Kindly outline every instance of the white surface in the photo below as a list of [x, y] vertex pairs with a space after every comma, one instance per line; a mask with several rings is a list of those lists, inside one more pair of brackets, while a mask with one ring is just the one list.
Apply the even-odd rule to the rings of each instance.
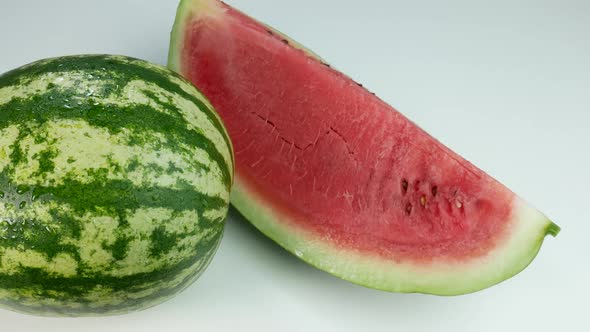
[[[457, 297], [383, 293], [352, 285], [309, 267], [264, 238], [235, 214], [230, 215], [223, 244], [208, 271], [190, 288], [171, 301], [143, 312], [117, 317], [70, 319], [38, 318], [0, 310], [0, 331], [406, 331], [590, 331], [587, 313], [590, 273], [588, 241], [590, 230], [590, 38], [590, 1], [508, 1], [411, 1], [371, 0], [359, 1], [325, 0], [234, 0], [228, 2], [287, 33], [381, 96], [432, 134], [494, 176], [545, 212], [564, 229], [557, 239], [548, 238], [534, 264], [513, 279], [479, 293]], [[165, 65], [169, 35], [177, 4], [175, 0], [114, 0], [90, 1], [68, 0], [0, 0], [0, 73], [43, 57], [82, 53], [114, 53], [131, 55]]]

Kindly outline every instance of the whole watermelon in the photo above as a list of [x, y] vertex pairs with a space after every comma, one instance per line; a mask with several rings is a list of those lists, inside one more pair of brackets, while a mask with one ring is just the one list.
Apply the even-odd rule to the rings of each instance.
[[215, 253], [222, 236], [233, 178], [233, 154], [230, 141], [221, 121], [209, 103], [192, 84], [164, 68], [138, 59], [106, 55], [86, 55], [46, 59], [0, 75], [0, 305], [12, 310], [43, 315], [85, 315], [118, 314], [149, 307], [164, 301], [187, 287], [203, 272]]

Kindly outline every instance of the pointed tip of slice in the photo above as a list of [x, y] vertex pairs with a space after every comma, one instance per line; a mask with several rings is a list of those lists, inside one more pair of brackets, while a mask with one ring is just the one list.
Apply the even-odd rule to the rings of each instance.
[[555, 237], [560, 233], [561, 229], [561, 227], [556, 224], [552, 222], [550, 222], [550, 223], [546, 230], [546, 234], [548, 234], [554, 237]]
[[179, 7], [179, 12], [186, 12], [188, 11], [194, 14], [198, 15], [202, 15], [206, 14], [209, 15], [213, 15], [219, 13], [223, 10], [222, 2], [217, 0], [181, 0]]
[[168, 57], [168, 68], [176, 72], [181, 72], [181, 53], [184, 46], [184, 32], [189, 22], [201, 16], [205, 15], [214, 17], [222, 14], [224, 10], [221, 5], [221, 1], [215, 0], [181, 0], [178, 6], [174, 24], [171, 33], [170, 43]]

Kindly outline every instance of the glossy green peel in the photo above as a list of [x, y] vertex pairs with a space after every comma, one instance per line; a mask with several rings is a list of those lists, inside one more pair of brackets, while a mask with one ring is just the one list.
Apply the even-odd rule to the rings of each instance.
[[165, 68], [128, 57], [101, 55], [87, 55], [43, 60], [14, 70], [0, 76], [0, 239], [0, 304], [9, 309], [41, 315], [87, 315], [118, 314], [149, 307], [168, 299], [189, 285], [203, 272], [215, 253], [222, 236], [233, 178], [233, 153], [229, 139], [221, 121], [207, 100], [188, 82]]

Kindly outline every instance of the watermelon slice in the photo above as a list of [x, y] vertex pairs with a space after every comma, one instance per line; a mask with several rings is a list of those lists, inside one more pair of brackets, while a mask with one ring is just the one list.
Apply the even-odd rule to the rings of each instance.
[[339, 277], [368, 287], [397, 292], [419, 292], [443, 295], [465, 294], [488, 287], [515, 275], [526, 267], [536, 255], [546, 234], [557, 235], [559, 227], [504, 186], [429, 135], [393, 108], [287, 36], [216, 0], [183, 0], [180, 5], [173, 30], [168, 65], [196, 84], [210, 100], [225, 122], [235, 147], [236, 180], [231, 203], [263, 233], [306, 262]]

